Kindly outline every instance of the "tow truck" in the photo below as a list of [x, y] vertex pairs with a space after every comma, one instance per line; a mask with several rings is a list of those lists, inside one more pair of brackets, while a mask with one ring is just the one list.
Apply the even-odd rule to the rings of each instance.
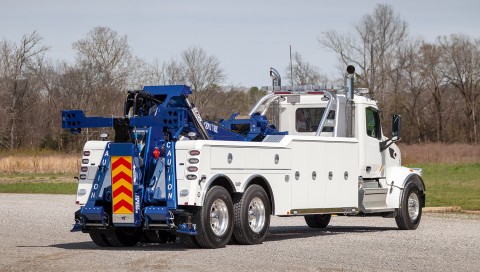
[[354, 88], [354, 66], [348, 66], [346, 76], [346, 85], [342, 90], [318, 86], [282, 86], [280, 76], [275, 69], [271, 68], [272, 86], [264, 88], [268, 93], [255, 104], [244, 120], [235, 113], [228, 119], [217, 122], [203, 120], [197, 109], [188, 99], [192, 89], [184, 85], [162, 86], [149, 86], [127, 93], [123, 117], [87, 117], [82, 110], [62, 110], [62, 127], [76, 134], [83, 128], [114, 127], [115, 140], [89, 141], [84, 145], [76, 201], [81, 207], [75, 214], [75, 225], [73, 229], [88, 233], [95, 244], [102, 247], [134, 246], [139, 242], [165, 243], [180, 240], [189, 247], [216, 248], [225, 247], [231, 240], [241, 244], [258, 244], [263, 242], [268, 232], [271, 216], [292, 217], [303, 216], [310, 228], [326, 228], [332, 215], [353, 216], [379, 216], [394, 218], [399, 229], [414, 230], [419, 226], [425, 201], [425, 189], [421, 169], [401, 166], [401, 152], [395, 143], [400, 139], [401, 115], [392, 115], [392, 137], [383, 135], [377, 102], [369, 97], [368, 90]]

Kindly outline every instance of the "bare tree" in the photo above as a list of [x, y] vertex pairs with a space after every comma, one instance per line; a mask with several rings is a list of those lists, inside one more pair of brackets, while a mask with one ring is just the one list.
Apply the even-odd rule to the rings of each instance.
[[144, 67], [144, 85], [167, 85], [184, 84], [186, 83], [185, 72], [185, 67], [181, 63], [176, 60], [172, 58], [169, 62], [165, 62], [161, 63], [158, 59], [153, 61], [153, 63], [149, 64]]
[[[312, 85], [327, 84], [328, 80], [326, 76], [320, 74], [318, 67], [312, 65], [308, 62], [303, 60], [302, 56], [297, 52], [292, 53], [292, 67], [287, 67], [286, 69], [287, 79], [293, 80], [293, 85]], [[293, 71], [293, 76], [291, 75]]]
[[469, 137], [471, 142], [478, 143], [477, 134], [477, 106], [480, 101], [480, 40], [473, 40], [467, 36], [454, 34], [448, 37], [443, 36], [438, 39], [439, 45], [442, 49], [443, 63], [443, 74], [448, 81], [459, 93], [465, 101], [465, 114], [469, 122]]
[[85, 38], [73, 43], [73, 47], [76, 52], [76, 56], [77, 64], [83, 67], [91, 70], [94, 75], [93, 79], [95, 83], [104, 86], [115, 86], [124, 84], [128, 76], [130, 68], [134, 59], [129, 44], [128, 46], [127, 35], [121, 36], [115, 31], [107, 27], [96, 27], [89, 32]]
[[355, 35], [342, 35], [333, 30], [324, 32], [322, 37], [318, 40], [322, 46], [331, 50], [337, 54], [339, 61], [345, 65], [349, 64], [353, 64], [358, 67], [359, 83], [365, 87], [369, 88], [372, 96], [376, 97], [377, 92], [385, 88], [386, 81], [386, 77], [391, 68], [389, 60], [395, 52], [397, 47], [407, 36], [407, 23], [401, 19], [399, 15], [394, 13], [393, 9], [390, 5], [382, 4], [378, 4], [372, 14], [365, 15], [361, 21], [354, 26], [355, 31]]
[[214, 91], [221, 83], [226, 78], [222, 68], [220, 67], [220, 63], [215, 56], [208, 56], [206, 52], [202, 48], [196, 47], [192, 47], [182, 52], [182, 64], [185, 70], [185, 78], [188, 85], [190, 85], [194, 93], [193, 100], [200, 108], [205, 107], [215, 93]]
[[39, 58], [41, 59], [48, 48], [40, 44], [42, 39], [35, 31], [29, 35], [24, 35], [19, 44], [11, 43], [5, 40], [0, 43], [0, 94], [2, 106], [5, 110], [5, 126], [2, 125], [3, 130], [8, 130], [8, 135], [3, 135], [2, 140], [8, 139], [8, 143], [3, 142], [2, 146], [10, 148], [11, 150], [19, 146], [22, 140], [18, 129], [19, 125], [23, 123], [23, 118], [28, 108], [32, 106], [37, 100], [39, 90], [37, 84], [34, 71], [35, 67], [35, 61]]
[[164, 63], [162, 67], [164, 72], [164, 76], [163, 80], [164, 84], [168, 85], [171, 84], [182, 84], [186, 82], [187, 80], [186, 67], [182, 65], [183, 64], [174, 59], [171, 59], [169, 63]]
[[435, 44], [423, 43], [419, 48], [419, 67], [421, 76], [425, 81], [427, 88], [431, 95], [434, 106], [436, 119], [434, 118], [437, 125], [436, 140], [440, 142], [443, 141], [443, 134], [444, 122], [443, 118], [445, 93], [447, 88], [447, 83], [442, 72], [442, 53], [439, 47]]
[[136, 83], [131, 76], [142, 64], [141, 60], [134, 58], [130, 47], [128, 43], [126, 35], [122, 36], [115, 31], [107, 27], [96, 27], [87, 34], [85, 38], [73, 43], [73, 47], [76, 52], [76, 62], [74, 66], [66, 68], [65, 77], [73, 83], [66, 83], [67, 89], [63, 91], [76, 93], [78, 106], [87, 110], [90, 114], [113, 115], [118, 115], [121, 111], [121, 106], [119, 106], [123, 100], [123, 92], [128, 86]]
[[420, 76], [421, 71], [419, 67], [418, 41], [413, 41], [404, 44], [399, 48], [395, 57], [393, 66], [395, 67], [389, 75], [390, 88], [394, 91], [388, 96], [390, 100], [388, 104], [396, 112], [400, 111], [405, 116], [407, 127], [413, 129], [408, 129], [402, 138], [408, 141], [417, 142], [425, 142], [429, 140], [429, 117], [426, 113], [425, 109], [429, 104], [428, 92], [426, 92], [427, 86], [425, 79]]

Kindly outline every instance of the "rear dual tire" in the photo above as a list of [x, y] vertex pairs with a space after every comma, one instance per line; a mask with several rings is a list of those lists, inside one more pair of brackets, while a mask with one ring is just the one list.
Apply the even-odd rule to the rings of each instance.
[[89, 234], [91, 239], [97, 246], [104, 247], [109, 247], [110, 245], [104, 233], [101, 233], [97, 231], [91, 231]]
[[104, 231], [94, 230], [90, 231], [90, 236], [93, 242], [97, 245], [101, 247], [110, 247], [108, 246], [117, 247], [131, 247], [136, 245], [139, 241], [142, 235], [141, 229], [125, 228], [116, 228], [118, 229]]
[[194, 214], [193, 221], [197, 227], [197, 234], [194, 238], [182, 236], [182, 240], [187, 242], [187, 246], [196, 246], [196, 243], [203, 248], [218, 248], [223, 247], [230, 241], [233, 230], [233, 204], [229, 192], [224, 188], [219, 186], [215, 186], [209, 190], [205, 198], [204, 205]]
[[248, 187], [245, 193], [236, 195], [233, 202], [230, 195], [226, 189], [215, 185], [206, 195], [203, 207], [195, 212], [193, 218], [193, 222], [197, 227], [197, 235], [193, 236], [184, 234], [180, 235], [180, 239], [184, 242], [187, 247], [194, 248], [200, 247], [205, 248], [218, 248], [223, 247], [230, 242], [249, 245], [262, 243], [266, 237], [270, 222], [271, 209], [269, 199], [264, 189], [261, 186], [255, 185]]
[[262, 243], [266, 237], [270, 223], [270, 218], [271, 210], [268, 197], [264, 189], [258, 185], [253, 185], [248, 187], [244, 194], [236, 196], [234, 200], [234, 212], [235, 216], [234, 225], [234, 240], [240, 244], [245, 244], [249, 245]]

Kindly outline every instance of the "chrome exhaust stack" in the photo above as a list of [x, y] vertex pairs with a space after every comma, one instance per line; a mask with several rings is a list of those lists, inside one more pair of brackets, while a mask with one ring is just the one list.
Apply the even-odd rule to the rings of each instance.
[[353, 65], [349, 65], [348, 67], [347, 65], [346, 86], [345, 92], [346, 100], [346, 136], [349, 137], [354, 137], [354, 122], [355, 106], [353, 101], [354, 97], [354, 84], [355, 68]]
[[277, 86], [281, 86], [281, 77], [279, 73], [276, 69], [272, 68], [270, 68], [270, 75], [272, 79], [272, 85], [273, 87]]

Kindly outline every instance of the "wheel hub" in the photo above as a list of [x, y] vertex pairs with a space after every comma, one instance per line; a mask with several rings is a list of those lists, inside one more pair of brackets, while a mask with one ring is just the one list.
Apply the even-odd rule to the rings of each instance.
[[253, 198], [249, 204], [248, 211], [248, 219], [249, 225], [252, 231], [256, 233], [259, 233], [263, 228], [265, 224], [265, 206], [263, 202], [260, 198], [256, 197], [254, 198]]
[[408, 202], [408, 213], [411, 220], [414, 221], [418, 218], [420, 211], [420, 207], [419, 200], [417, 194], [413, 193], [409, 195]]
[[218, 200], [215, 200], [210, 209], [210, 224], [211, 228], [215, 235], [221, 236], [222, 235], [226, 232], [228, 226], [229, 216], [227, 207], [226, 203], [222, 200], [220, 199], [216, 199]]

